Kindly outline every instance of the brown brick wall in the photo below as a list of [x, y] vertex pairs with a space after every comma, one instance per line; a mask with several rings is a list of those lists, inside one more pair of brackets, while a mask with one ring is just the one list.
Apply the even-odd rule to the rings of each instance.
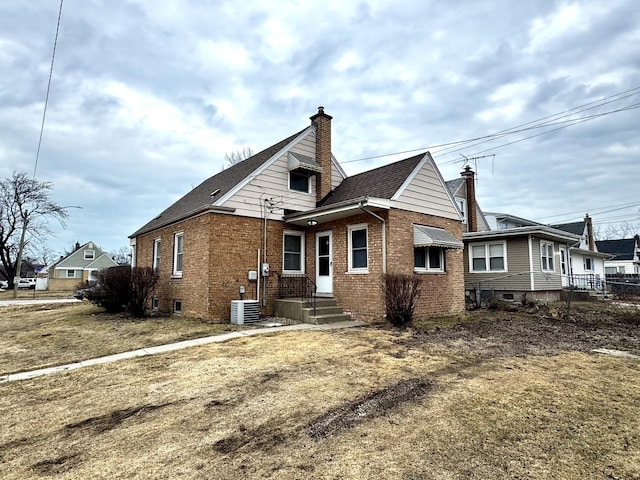
[[[171, 312], [174, 298], [182, 301], [183, 315], [223, 321], [229, 321], [230, 300], [239, 299], [239, 286], [244, 285], [246, 289], [245, 299], [257, 299], [257, 282], [249, 282], [247, 276], [250, 269], [259, 271], [257, 254], [259, 248], [263, 252], [264, 223], [262, 219], [210, 213], [137, 237], [137, 266], [151, 266], [154, 239], [161, 238], [161, 257], [160, 280], [157, 292], [160, 311]], [[371, 215], [362, 214], [322, 225], [306, 231], [306, 273], [315, 281], [315, 231], [329, 230], [333, 231], [333, 290], [339, 304], [359, 319], [381, 319], [384, 313], [382, 249], [382, 223]], [[413, 223], [442, 227], [460, 239], [461, 235], [461, 222], [409, 212], [393, 210], [379, 213], [387, 220], [387, 264], [389, 273], [413, 273]], [[416, 313], [417, 317], [461, 312], [464, 308], [462, 250], [448, 250], [446, 254], [446, 274], [423, 275], [423, 292]], [[269, 220], [267, 224], [267, 245], [266, 260], [270, 265], [270, 275], [267, 279], [267, 300], [262, 312], [271, 315], [278, 288], [278, 273], [282, 271], [282, 239], [284, 230], [301, 230], [282, 222]], [[348, 226], [358, 224], [368, 224], [368, 274], [348, 273]], [[183, 278], [172, 278], [173, 246], [174, 233], [184, 231]], [[259, 297], [263, 297], [262, 285]]]
[[[422, 281], [421, 294], [415, 312], [417, 318], [448, 314], [456, 314], [464, 311], [464, 282], [463, 249], [446, 249], [445, 254], [445, 264], [446, 274], [420, 274]], [[412, 274], [414, 270], [413, 239], [413, 223], [434, 227], [443, 228], [461, 241], [462, 225], [460, 221], [395, 209], [389, 212], [389, 223], [387, 239], [388, 243], [388, 273], [399, 273]]]

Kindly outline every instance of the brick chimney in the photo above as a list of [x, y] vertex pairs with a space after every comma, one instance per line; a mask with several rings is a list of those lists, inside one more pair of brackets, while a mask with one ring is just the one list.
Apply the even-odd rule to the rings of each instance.
[[594, 251], [596, 250], [595, 245], [595, 239], [593, 229], [592, 220], [588, 213], [585, 216], [584, 221], [587, 227], [587, 236], [588, 250], [590, 251]]
[[476, 232], [478, 228], [477, 219], [477, 210], [475, 192], [475, 174], [468, 164], [461, 173], [461, 176], [465, 179], [466, 191], [467, 217], [467, 232]]
[[331, 123], [332, 117], [324, 113], [324, 106], [318, 107], [318, 113], [310, 117], [311, 120], [316, 130], [316, 161], [322, 168], [322, 173], [316, 175], [316, 199], [319, 203], [332, 189], [332, 183], [331, 172], [332, 168], [331, 155]]

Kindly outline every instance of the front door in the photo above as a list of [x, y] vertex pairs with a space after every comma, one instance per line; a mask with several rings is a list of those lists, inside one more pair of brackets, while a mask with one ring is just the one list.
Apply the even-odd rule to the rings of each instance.
[[316, 232], [316, 277], [317, 293], [321, 295], [333, 295], [333, 286], [332, 237], [332, 231]]
[[560, 265], [562, 284], [563, 287], [570, 287], [570, 277], [568, 273], [567, 264], [567, 254], [566, 249], [561, 247], [560, 250]]

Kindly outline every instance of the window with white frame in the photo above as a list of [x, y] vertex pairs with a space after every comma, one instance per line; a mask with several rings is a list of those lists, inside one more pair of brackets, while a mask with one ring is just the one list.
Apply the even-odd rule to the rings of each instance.
[[159, 298], [157, 297], [152, 297], [151, 306], [152, 310], [158, 310], [159, 308]]
[[161, 239], [159, 238], [154, 240], [153, 251], [153, 267], [154, 271], [158, 272], [160, 268], [160, 259], [161, 243]]
[[174, 245], [173, 272], [173, 276], [178, 277], [182, 277], [183, 264], [184, 244], [184, 238], [183, 232], [179, 232], [174, 234]]
[[289, 171], [289, 189], [295, 191], [306, 193], [310, 193], [310, 177], [308, 173], [293, 171]]
[[69, 269], [70, 270], [66, 270], [66, 278], [75, 278], [76, 276], [75, 270]]
[[542, 271], [547, 271], [551, 272], [554, 271], [554, 247], [553, 243], [541, 241], [541, 267]]
[[585, 271], [594, 271], [594, 262], [592, 257], [584, 257], [583, 262], [583, 266]]
[[305, 237], [303, 232], [294, 232], [290, 231], [284, 233], [283, 240], [283, 273], [304, 273], [304, 241]]
[[456, 198], [456, 203], [462, 215], [463, 219], [462, 218], [462, 223], [467, 223], [467, 213], [466, 200], [462, 198]]
[[470, 257], [469, 262], [470, 268], [470, 272], [474, 273], [489, 272], [503, 272], [507, 270], [506, 253], [506, 242], [497, 242], [495, 243], [475, 244], [471, 245], [469, 252]]
[[348, 268], [349, 272], [362, 273], [368, 273], [368, 228], [366, 224], [359, 225], [353, 225], [348, 227], [348, 249], [349, 253], [348, 264]]
[[94, 260], [95, 258], [95, 250], [84, 250], [84, 260]]
[[414, 247], [414, 271], [419, 273], [422, 272], [445, 272], [444, 257], [444, 249], [437, 247]]

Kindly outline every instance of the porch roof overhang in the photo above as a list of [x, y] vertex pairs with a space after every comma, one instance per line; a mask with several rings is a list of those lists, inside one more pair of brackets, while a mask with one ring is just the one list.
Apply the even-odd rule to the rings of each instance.
[[325, 223], [353, 216], [362, 213], [362, 208], [368, 208], [372, 210], [389, 210], [391, 207], [388, 199], [384, 199], [363, 197], [360, 197], [355, 199], [326, 206], [303, 212], [285, 215], [284, 220], [287, 223], [300, 226], [311, 226]]
[[599, 257], [605, 259], [605, 260], [610, 259], [614, 256], [613, 255], [606, 253], [587, 250], [576, 247], [571, 247], [570, 252], [583, 255], [584, 256], [588, 256]]
[[459, 240], [442, 228], [431, 227], [420, 225], [414, 225], [414, 247], [438, 247], [452, 249], [462, 249], [464, 246], [463, 242]]
[[566, 242], [572, 244], [580, 240], [580, 236], [576, 235], [560, 230], [544, 226], [526, 226], [507, 229], [463, 233], [462, 237], [464, 242], [479, 241], [489, 241], [494, 239], [498, 239], [530, 235], [552, 241]]

